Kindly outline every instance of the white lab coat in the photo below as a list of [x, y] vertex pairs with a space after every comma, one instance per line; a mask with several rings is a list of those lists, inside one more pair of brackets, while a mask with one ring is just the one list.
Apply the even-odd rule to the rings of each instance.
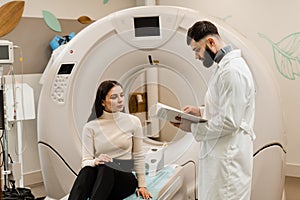
[[232, 50], [223, 57], [213, 74], [208, 84], [208, 90], [205, 97], [205, 103], [204, 116], [208, 119], [207, 123], [192, 124], [192, 131], [195, 138], [201, 144], [200, 153], [198, 191], [198, 200], [250, 200], [253, 160], [253, 141], [255, 137], [253, 130], [255, 107], [255, 90], [252, 75], [246, 63], [242, 57], [240, 50]]

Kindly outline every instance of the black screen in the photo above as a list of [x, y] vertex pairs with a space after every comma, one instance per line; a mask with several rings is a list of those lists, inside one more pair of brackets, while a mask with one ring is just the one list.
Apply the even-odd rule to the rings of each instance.
[[0, 45], [0, 60], [5, 60], [9, 59], [9, 46], [5, 45]]
[[151, 17], [140, 17], [134, 18], [135, 37], [141, 37], [156, 36], [160, 36], [160, 29], [159, 18], [158, 16], [155, 16]]
[[73, 63], [69, 63], [71, 64], [61, 64], [61, 66], [58, 72], [58, 74], [70, 74], [75, 64]]

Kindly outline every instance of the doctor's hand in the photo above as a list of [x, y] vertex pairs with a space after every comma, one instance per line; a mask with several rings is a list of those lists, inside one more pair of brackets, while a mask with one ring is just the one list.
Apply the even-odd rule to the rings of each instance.
[[100, 154], [95, 160], [94, 162], [96, 166], [97, 165], [104, 164], [106, 162], [112, 162], [113, 161], [111, 157], [106, 154]]
[[186, 132], [191, 132], [191, 126], [192, 122], [190, 120], [184, 119], [180, 117], [176, 117], [176, 120], [180, 121], [178, 122], [170, 122], [172, 125]]
[[183, 112], [186, 113], [191, 114], [197, 116], [201, 116], [202, 114], [199, 107], [195, 106], [188, 105], [184, 107], [183, 108]]
[[[172, 125], [186, 132], [190, 132], [191, 130], [191, 124], [192, 122], [186, 119], [180, 118], [181, 117], [176, 117], [176, 121], [177, 120], [181, 122], [170, 122]], [[188, 105], [182, 108], [183, 112], [186, 113], [197, 116], [201, 116], [201, 112], [199, 107], [195, 106]]]
[[142, 196], [143, 199], [151, 199], [152, 197], [150, 193], [149, 193], [145, 187], [139, 187], [137, 191], [136, 192], [137, 196]]

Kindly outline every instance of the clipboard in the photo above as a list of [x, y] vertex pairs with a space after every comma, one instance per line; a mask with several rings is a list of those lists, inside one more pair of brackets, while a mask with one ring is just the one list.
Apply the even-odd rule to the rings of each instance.
[[182, 118], [190, 121], [194, 123], [202, 123], [207, 122], [207, 120], [198, 116], [193, 115], [185, 113], [182, 111], [173, 107], [163, 104], [158, 102], [158, 103], [155, 104], [155, 109], [154, 107], [155, 112], [151, 114], [152, 116], [160, 119], [176, 123], [178, 123], [181, 121], [177, 119], [175, 118]]

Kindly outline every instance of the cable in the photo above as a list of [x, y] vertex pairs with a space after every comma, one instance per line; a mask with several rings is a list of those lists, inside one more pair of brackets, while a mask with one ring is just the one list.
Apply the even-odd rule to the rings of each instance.
[[275, 143], [271, 143], [266, 145], [262, 147], [253, 154], [253, 158], [254, 157], [258, 154], [265, 149], [275, 146], [281, 147], [280, 148], [284, 151], [282, 152], [287, 153], [283, 146], [278, 142], [273, 142]]
[[[14, 120], [17, 120], [17, 117], [20, 119], [20, 128], [22, 132], [27, 132], [25, 131], [24, 131], [24, 127], [23, 120], [25, 119], [25, 115], [24, 108], [25, 107], [24, 102], [24, 90], [23, 86], [24, 80], [24, 69], [23, 56], [23, 52], [22, 48], [16, 45], [13, 46], [13, 48], [21, 50], [19, 51], [20, 55], [19, 61], [21, 64], [21, 82], [20, 80], [21, 87], [20, 92], [21, 96], [21, 100], [20, 105], [21, 106], [17, 107], [16, 96], [16, 91], [20, 88], [16, 86], [16, 83], [14, 71], [12, 69], [12, 86], [13, 90], [14, 106], [14, 111], [15, 109], [14, 116]], [[25, 152], [26, 146], [26, 142], [24, 146], [24, 148], [22, 144], [22, 149], [15, 149], [16, 154], [19, 155], [19, 154], [18, 150], [22, 153], [21, 154]], [[16, 116], [17, 115], [16, 110], [17, 112], [17, 108], [21, 108], [21, 110], [22, 116]], [[26, 134], [22, 134], [22, 136], [25, 135], [26, 137]], [[23, 141], [23, 136], [22, 139]]]
[[3, 139], [4, 131], [2, 131], [0, 143], [1, 147], [1, 150], [0, 155], [2, 159], [1, 160], [0, 167], [2, 168], [4, 164], [4, 155], [3, 154], [4, 150]]
[[40, 141], [37, 143], [40, 144], [44, 145], [52, 150], [63, 162], [75, 176], [79, 176], [77, 174], [65, 160], [59, 153], [59, 152], [55, 150], [52, 146], [44, 142]]
[[[2, 152], [1, 150], [0, 155], [2, 158], [0, 165], [1, 169], [2, 168], [4, 164], [3, 157], [3, 150]], [[2, 146], [2, 145], [1, 144], [1, 146]]]
[[0, 89], [0, 129], [3, 130], [5, 129], [5, 112], [4, 97], [4, 90], [2, 89]]
[[10, 163], [13, 163], [13, 160], [10, 154], [8, 154], [8, 158], [10, 159]]

